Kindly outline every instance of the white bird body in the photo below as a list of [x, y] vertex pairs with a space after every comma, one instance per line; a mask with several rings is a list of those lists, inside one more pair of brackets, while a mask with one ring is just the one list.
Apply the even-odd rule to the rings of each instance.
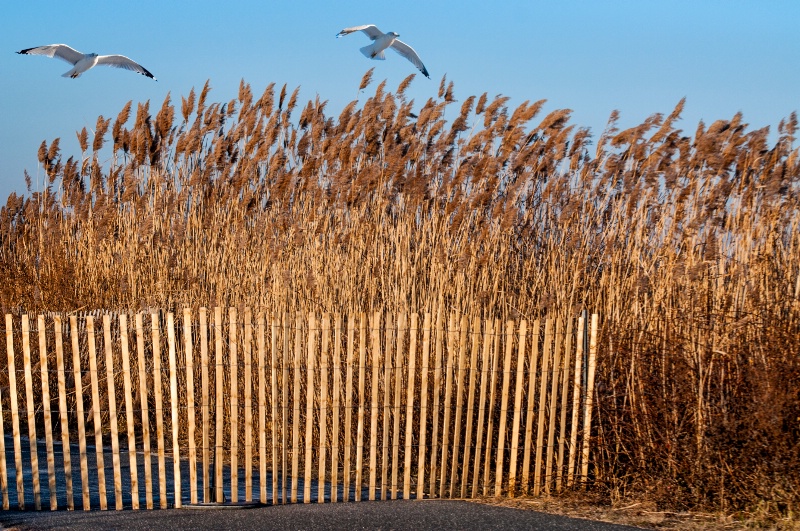
[[119, 55], [99, 55], [95, 53], [84, 54], [64, 44], [55, 44], [20, 50], [17, 54], [40, 55], [61, 59], [73, 65], [72, 69], [62, 75], [62, 77], [77, 78], [83, 73], [97, 65], [105, 65], [133, 71], [155, 80], [153, 74], [136, 62], [125, 56]]
[[74, 66], [71, 70], [63, 74], [62, 77], [77, 78], [84, 72], [95, 66], [97, 64], [99, 56], [100, 55], [92, 53], [90, 54], [85, 54]]
[[426, 77], [430, 78], [429, 74], [416, 51], [407, 44], [398, 39], [399, 34], [392, 32], [384, 33], [374, 25], [363, 25], [343, 29], [337, 36], [338, 38], [357, 31], [362, 31], [369, 36], [373, 43], [360, 49], [363, 54], [370, 59], [385, 60], [385, 56], [384, 51], [389, 47], [407, 59], [419, 69]]
[[361, 48], [360, 50], [367, 58], [374, 59], [385, 60], [384, 50], [388, 48], [397, 40], [398, 34], [394, 32], [390, 32], [380, 36], [370, 45]]

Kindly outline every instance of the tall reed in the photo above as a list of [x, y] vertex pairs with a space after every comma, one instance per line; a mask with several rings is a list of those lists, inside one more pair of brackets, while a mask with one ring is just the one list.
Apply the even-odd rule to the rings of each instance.
[[[181, 98], [179, 113], [170, 96], [157, 108], [129, 102], [114, 119], [99, 117], [94, 137], [78, 132], [81, 154], [62, 155], [58, 139], [40, 146], [39, 160], [50, 181], [47, 189], [11, 196], [0, 212], [0, 301], [5, 312], [93, 308], [142, 309], [240, 305], [290, 312], [419, 311], [444, 306], [463, 315], [534, 319], [557, 309], [591, 308], [602, 316], [598, 369], [595, 484], [615, 497], [644, 492], [667, 505], [785, 513], [798, 510], [800, 455], [800, 229], [800, 164], [795, 113], [779, 124], [774, 144], [767, 129], [750, 129], [739, 114], [686, 133], [676, 127], [684, 102], [667, 115], [655, 114], [638, 126], [619, 131], [615, 112], [599, 137], [571, 123], [569, 109], [541, 115], [544, 100], [509, 109], [507, 97], [470, 96], [457, 104], [452, 83], [443, 78], [437, 97], [420, 104], [405, 97], [411, 75], [391, 93], [382, 81], [368, 99], [350, 102], [337, 117], [326, 114], [326, 103], [318, 97], [302, 105], [297, 92], [269, 85], [259, 96], [242, 80], [237, 97], [226, 103], [210, 101], [210, 84]], [[369, 71], [360, 89], [373, 82]]]

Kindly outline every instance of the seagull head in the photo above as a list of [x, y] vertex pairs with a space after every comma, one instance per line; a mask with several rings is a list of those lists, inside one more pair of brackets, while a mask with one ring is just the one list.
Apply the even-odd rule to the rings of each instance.
[[391, 31], [393, 32], [389, 32], [386, 34], [395, 38], [399, 37], [399, 34], [395, 32]]

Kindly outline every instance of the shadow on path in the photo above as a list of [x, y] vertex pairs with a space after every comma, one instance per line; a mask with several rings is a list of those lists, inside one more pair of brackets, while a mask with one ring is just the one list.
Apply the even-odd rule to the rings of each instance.
[[[23, 437], [21, 447], [25, 509], [34, 510], [34, 492], [29, 439]], [[100, 498], [96, 446], [86, 446], [90, 509], [100, 509]], [[12, 436], [5, 436], [9, 504], [12, 509], [18, 508], [17, 479], [13, 440]], [[67, 509], [66, 477], [64, 472], [62, 443], [53, 441], [56, 483], [56, 494], [59, 509]], [[43, 510], [50, 510], [50, 493], [48, 481], [46, 445], [44, 441], [38, 441], [37, 451], [41, 506]], [[83, 510], [82, 485], [78, 444], [71, 444], [70, 448], [73, 501], [76, 510]], [[120, 468], [123, 508], [132, 509], [130, 463], [126, 444], [120, 443]], [[107, 503], [110, 510], [115, 507], [113, 456], [110, 446], [103, 451], [103, 458]], [[174, 472], [172, 455], [166, 455], [164, 478], [167, 506], [174, 507]], [[151, 447], [151, 468], [153, 505], [158, 508], [161, 501], [157, 451]], [[145, 507], [146, 495], [144, 454], [140, 451], [136, 454], [139, 501], [141, 508]], [[189, 462], [183, 455], [180, 466], [181, 484], [181, 500], [184, 505], [190, 503]], [[231, 500], [231, 468], [226, 465], [223, 469], [223, 491], [226, 500]], [[252, 471], [252, 493], [255, 500], [259, 499], [261, 480], [257, 466]], [[245, 469], [238, 467], [238, 501], [245, 501]], [[202, 502], [202, 463], [198, 457], [197, 478], [198, 499]], [[272, 476], [269, 472], [264, 478], [268, 500], [272, 499]], [[302, 477], [297, 479], [298, 501], [304, 502], [304, 481]], [[318, 502], [318, 482], [312, 480], [310, 502]], [[324, 495], [326, 501], [330, 500], [331, 484], [325, 482]], [[287, 501], [292, 484], [292, 477], [286, 477]], [[339, 500], [343, 498], [343, 488], [341, 483], [338, 487]], [[355, 497], [355, 487], [350, 487], [350, 500]], [[362, 488], [362, 498], [367, 499], [367, 488]]]
[[0, 513], [0, 524], [22, 530], [34, 529], [95, 530], [118, 529], [141, 530], [159, 529], [190, 530], [235, 529], [239, 530], [302, 529], [365, 529], [426, 530], [465, 529], [498, 530], [502, 529], [623, 531], [635, 528], [528, 511], [454, 500], [435, 501], [396, 500], [387, 501], [265, 506], [251, 509], [179, 509], [148, 511], [90, 511], [25, 512], [13, 511]]

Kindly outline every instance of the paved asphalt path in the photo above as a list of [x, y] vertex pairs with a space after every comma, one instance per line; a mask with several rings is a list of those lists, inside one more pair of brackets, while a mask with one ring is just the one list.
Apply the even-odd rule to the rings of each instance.
[[21, 530], [68, 529], [93, 530], [109, 530], [113, 529], [142, 530], [160, 529], [201, 531], [214, 529], [259, 530], [279, 529], [283, 530], [328, 529], [367, 530], [377, 529], [396, 530], [435, 530], [464, 529], [497, 530], [501, 529], [622, 531], [636, 528], [540, 513], [534, 511], [506, 508], [463, 501], [430, 501], [396, 500], [388, 501], [285, 505], [235, 509], [177, 509], [142, 511], [64, 511], [48, 512], [14, 511], [0, 512], [0, 525]]

